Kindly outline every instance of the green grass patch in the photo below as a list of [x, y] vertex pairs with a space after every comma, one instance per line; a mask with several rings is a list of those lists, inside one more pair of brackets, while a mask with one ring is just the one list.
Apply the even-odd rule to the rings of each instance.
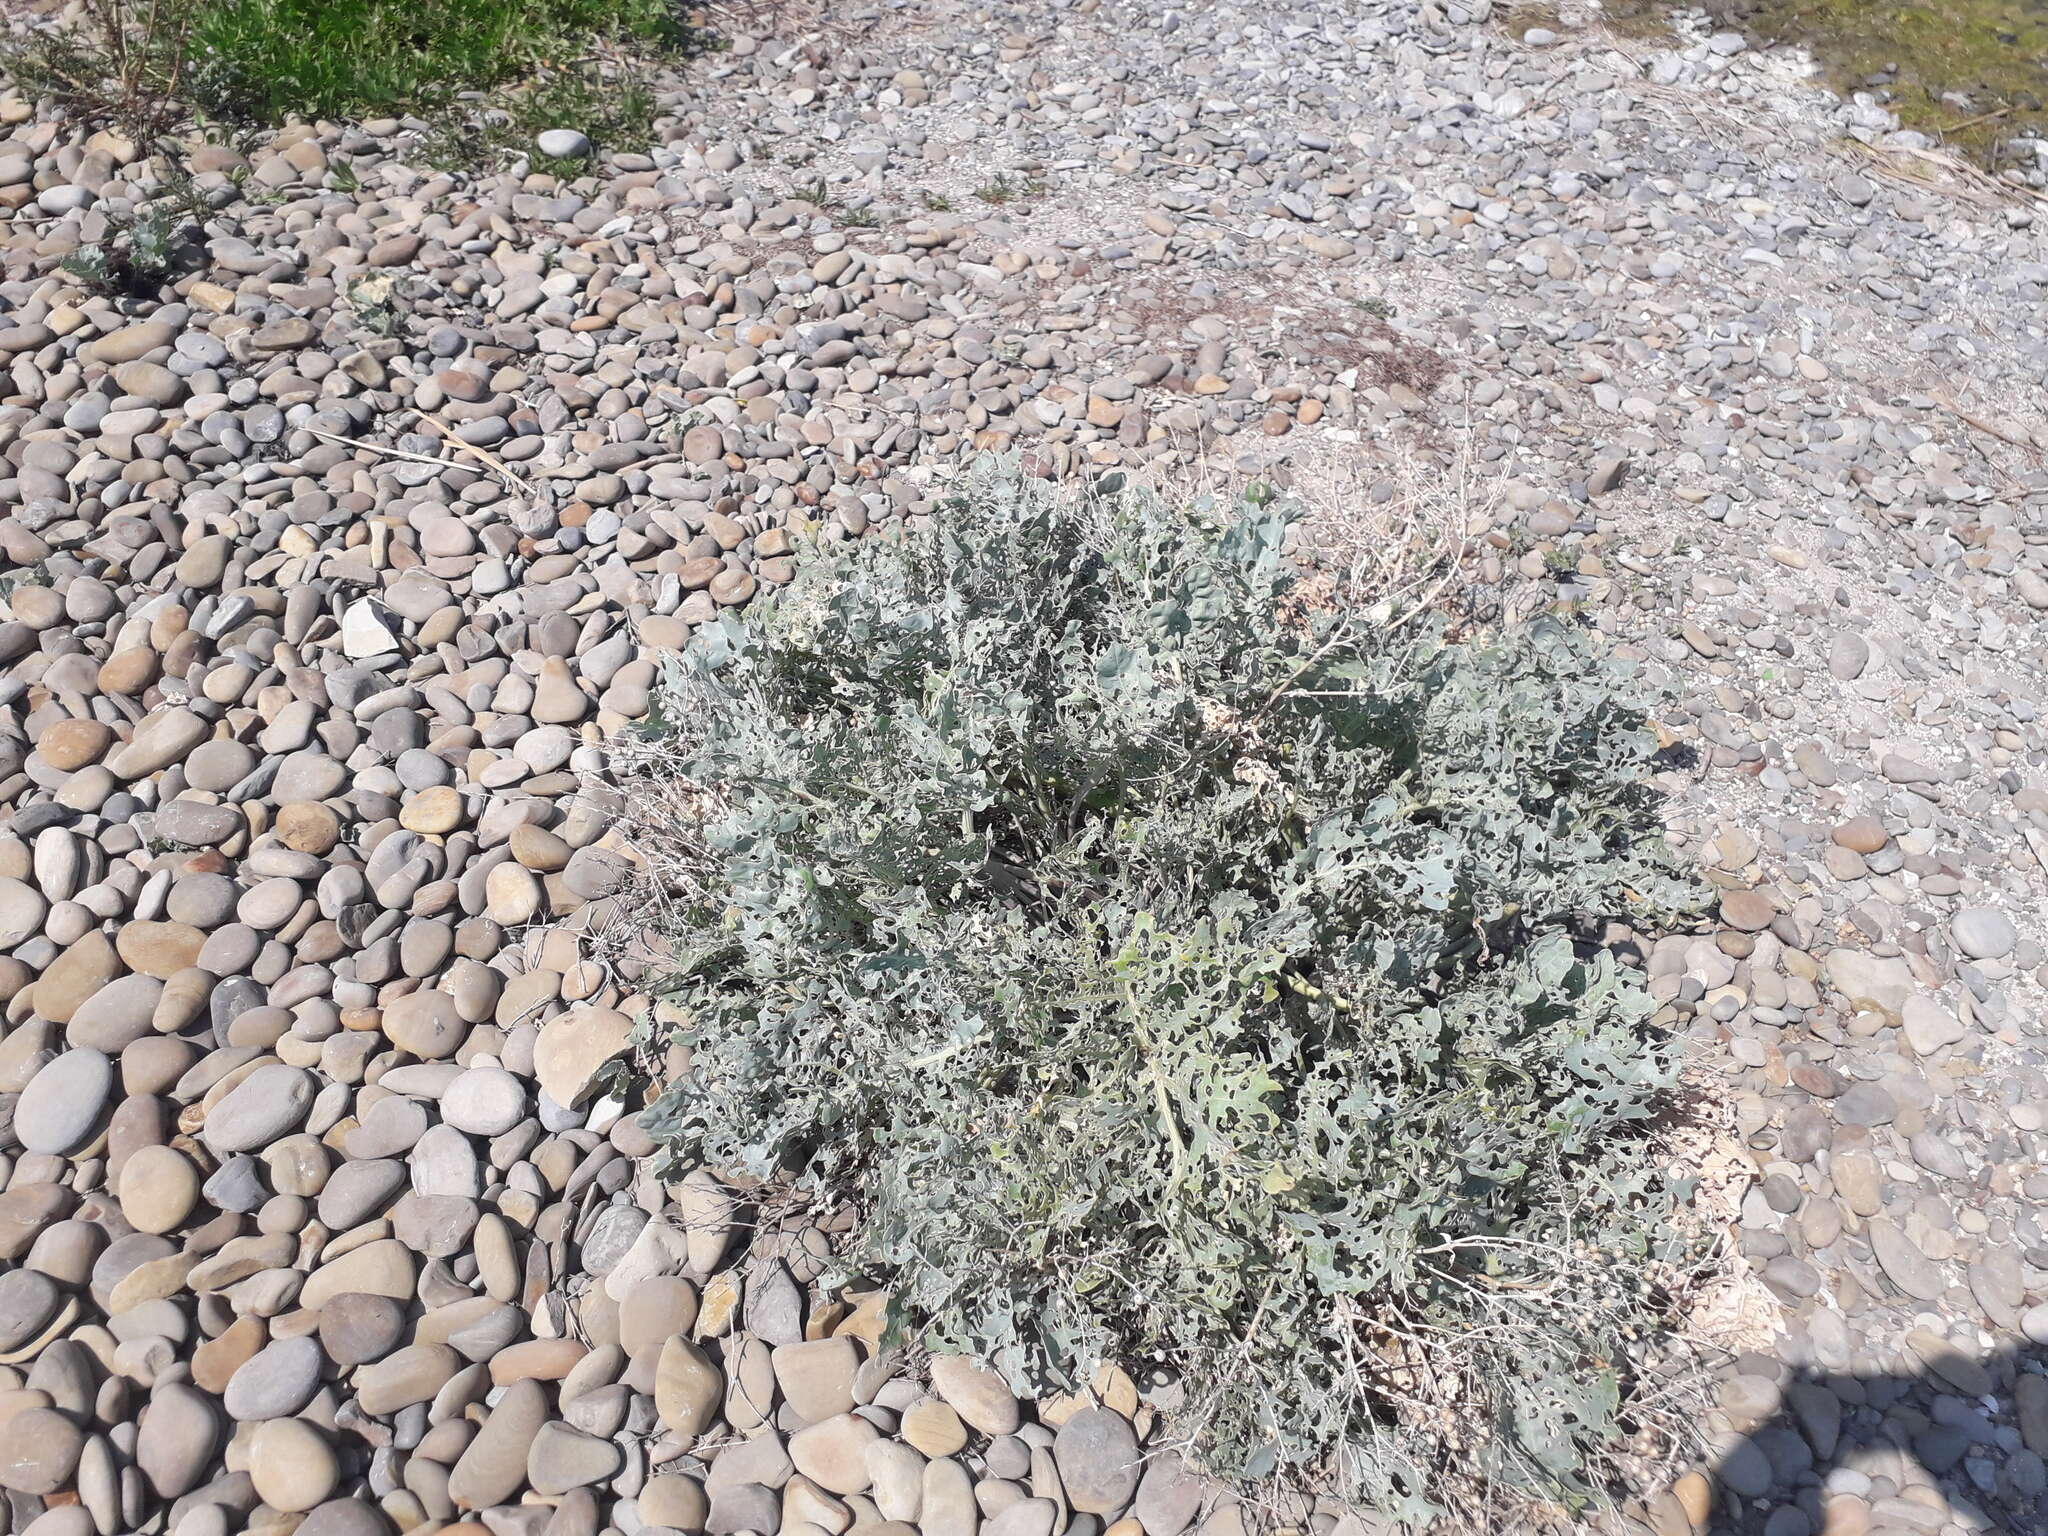
[[429, 113], [448, 107], [459, 93], [519, 87], [544, 73], [574, 69], [595, 46], [660, 51], [679, 48], [684, 40], [680, 19], [662, 0], [311, 0], [215, 0], [199, 8], [189, 50], [194, 87], [204, 104], [224, 116], [277, 121], [289, 116], [343, 118]]
[[1028, 178], [1013, 179], [1006, 173], [999, 172], [991, 181], [976, 189], [974, 195], [986, 203], [999, 206], [1015, 201], [1032, 199], [1045, 192], [1045, 184], [1039, 180]]
[[[1797, 43], [1810, 49], [1830, 85], [1844, 94], [1867, 89], [1898, 115], [1902, 126], [1939, 137], [1950, 146], [1995, 169], [2014, 159], [2007, 147], [2014, 138], [2048, 136], [2048, 12], [2032, 0], [1742, 0], [1709, 0], [1706, 9], [1717, 24], [1739, 29], [1758, 42]], [[1657, 20], [1676, 7], [1668, 0], [1622, 0], [1607, 11], [1626, 24]]]
[[655, 69], [707, 47], [710, 40], [674, 0], [203, 0], [187, 5], [95, 0], [85, 27], [37, 34], [14, 50], [6, 64], [29, 89], [67, 99], [77, 110], [157, 133], [183, 117], [238, 125], [411, 116], [435, 123], [445, 144], [479, 159], [548, 128], [578, 129], [599, 144], [622, 145], [648, 133], [656, 105], [646, 79]]

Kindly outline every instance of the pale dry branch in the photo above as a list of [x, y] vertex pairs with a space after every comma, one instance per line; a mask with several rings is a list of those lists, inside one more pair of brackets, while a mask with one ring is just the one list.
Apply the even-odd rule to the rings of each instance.
[[531, 483], [514, 472], [498, 458], [481, 448], [464, 441], [455, 431], [430, 412], [420, 410], [418, 417], [443, 437], [456, 451], [474, 459], [495, 475], [511, 489], [532, 499], [537, 499], [537, 493]]

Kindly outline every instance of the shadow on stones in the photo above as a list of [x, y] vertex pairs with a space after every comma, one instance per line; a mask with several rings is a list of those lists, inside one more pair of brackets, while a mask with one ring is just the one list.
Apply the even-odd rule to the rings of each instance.
[[1754, 1355], [1739, 1363], [1756, 1374], [1738, 1374], [1724, 1385], [1723, 1404], [1730, 1417], [1751, 1427], [1723, 1444], [1712, 1462], [1712, 1514], [1694, 1530], [1708, 1536], [1912, 1536], [1958, 1530], [2048, 1536], [2048, 1348], [2017, 1340], [1979, 1360], [1952, 1349], [1930, 1347], [1909, 1353], [1896, 1371], [1861, 1372], [1789, 1366]]
[[1651, 758], [1652, 766], [1660, 770], [1701, 771], [1702, 757], [1695, 744], [1690, 741], [1678, 741], [1662, 747]]

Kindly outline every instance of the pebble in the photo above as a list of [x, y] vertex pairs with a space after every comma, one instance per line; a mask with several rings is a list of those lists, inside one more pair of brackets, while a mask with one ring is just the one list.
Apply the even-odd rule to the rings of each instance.
[[444, 1123], [471, 1135], [494, 1136], [505, 1133], [521, 1122], [528, 1110], [528, 1092], [514, 1075], [496, 1067], [478, 1066], [456, 1076], [441, 1093], [439, 1104]]
[[222, 1437], [220, 1409], [212, 1396], [189, 1385], [173, 1381], [156, 1387], [141, 1413], [135, 1460], [156, 1494], [166, 1500], [181, 1497], [205, 1478]]
[[1723, 922], [1741, 932], [1758, 932], [1768, 927], [1775, 916], [1775, 910], [1768, 898], [1753, 890], [1738, 890], [1724, 894], [1720, 903], [1720, 914]]
[[260, 1350], [238, 1367], [228, 1381], [221, 1399], [230, 1418], [240, 1421], [277, 1419], [298, 1413], [311, 1399], [320, 1382], [323, 1365], [322, 1349], [316, 1336], [306, 1335], [279, 1339]]
[[1872, 1220], [1869, 1230], [1871, 1246], [1886, 1275], [1906, 1294], [1923, 1301], [1938, 1300], [1946, 1288], [1946, 1282], [1939, 1267], [1902, 1231], [1891, 1221]]
[[36, 1406], [16, 1411], [7, 1421], [6, 1445], [0, 1449], [0, 1487], [20, 1494], [39, 1495], [55, 1493], [69, 1485], [80, 1462], [85, 1443], [83, 1432], [55, 1408]]
[[1999, 959], [2011, 953], [2018, 941], [2017, 930], [2009, 918], [1997, 910], [1984, 907], [1966, 907], [1956, 913], [1951, 924], [1951, 932], [1957, 947], [1971, 959]]
[[303, 1069], [277, 1063], [259, 1066], [215, 1104], [205, 1118], [204, 1134], [209, 1145], [218, 1153], [244, 1152], [266, 1147], [303, 1123], [315, 1093], [315, 1083]]
[[875, 1427], [865, 1419], [848, 1412], [807, 1426], [789, 1437], [788, 1456], [798, 1472], [829, 1492], [842, 1495], [859, 1494], [868, 1489], [872, 1481], [868, 1466], [868, 1451], [881, 1439]]
[[259, 1425], [251, 1440], [249, 1470], [254, 1489], [269, 1507], [289, 1514], [310, 1511], [324, 1502], [334, 1492], [340, 1477], [339, 1461], [325, 1436], [302, 1418], [273, 1418]]
[[1061, 1505], [1055, 1500], [1048, 1498], [1029, 1498], [1000, 1509], [984, 1524], [983, 1530], [997, 1536], [1050, 1536], [1061, 1527], [1063, 1516]]
[[679, 1474], [651, 1477], [638, 1495], [639, 1514], [653, 1527], [696, 1533], [705, 1529], [709, 1513], [709, 1502], [702, 1485], [691, 1477]]
[[322, 1349], [328, 1359], [345, 1368], [384, 1358], [407, 1336], [407, 1310], [401, 1301], [392, 1297], [359, 1292], [343, 1292], [326, 1301], [319, 1309], [318, 1333]]
[[530, 1446], [527, 1465], [527, 1480], [543, 1497], [558, 1495], [607, 1480], [617, 1472], [624, 1457], [619, 1447], [613, 1442], [580, 1432], [563, 1423], [553, 1422], [543, 1425]]
[[384, 1010], [382, 1028], [394, 1044], [421, 1060], [440, 1060], [453, 1056], [469, 1033], [468, 1023], [461, 1017], [451, 994], [438, 990], [422, 990], [400, 997]]
[[1056, 1431], [1053, 1448], [1062, 1486], [1072, 1507], [1085, 1513], [1112, 1516], [1129, 1506], [1143, 1470], [1143, 1458], [1133, 1426], [1121, 1415], [1105, 1407], [1089, 1407], [1072, 1414]]
[[924, 1398], [903, 1413], [899, 1428], [905, 1441], [927, 1457], [947, 1457], [957, 1453], [967, 1445], [967, 1431], [959, 1416], [950, 1405], [937, 1398]]
[[582, 158], [591, 152], [590, 140], [578, 131], [566, 129], [543, 130], [536, 138], [536, 145], [542, 154], [559, 158]]
[[987, 1435], [996, 1436], [1014, 1433], [1021, 1422], [1018, 1400], [996, 1372], [963, 1356], [935, 1356], [929, 1369], [934, 1390], [967, 1424]]
[[196, 1206], [200, 1195], [200, 1180], [197, 1168], [187, 1156], [172, 1146], [156, 1145], [137, 1148], [126, 1161], [120, 1175], [120, 1204], [123, 1218], [140, 1233], [168, 1233], [180, 1227]]
[[342, 1497], [317, 1505], [295, 1528], [297, 1536], [393, 1536], [394, 1526], [378, 1508], [366, 1501]]
[[584, 1099], [596, 1070], [626, 1049], [633, 1029], [631, 1019], [615, 1009], [579, 1007], [554, 1023], [543, 1035], [535, 1051], [535, 1069], [544, 1092], [557, 1104], [573, 1105]]
[[[785, 1402], [803, 1423], [816, 1423], [851, 1411], [855, 1406], [855, 1376], [861, 1360], [853, 1340], [842, 1337], [785, 1343], [775, 1346], [772, 1356], [775, 1379]], [[748, 1329], [755, 1337], [768, 1337], [755, 1328]]]
[[36, 888], [23, 880], [12, 877], [0, 877], [0, 947], [10, 949], [40, 932], [49, 904]]
[[653, 1391], [656, 1410], [663, 1424], [678, 1436], [693, 1437], [703, 1433], [714, 1422], [725, 1397], [726, 1382], [723, 1372], [698, 1345], [678, 1334], [663, 1343], [654, 1374]]
[[47, 1276], [34, 1270], [16, 1269], [0, 1275], [0, 1353], [12, 1353], [37, 1337], [60, 1311], [64, 1297], [56, 1283]]
[[54, 1057], [31, 1077], [14, 1105], [13, 1134], [30, 1153], [66, 1154], [81, 1145], [101, 1120], [113, 1091], [115, 1075], [113, 1062], [100, 1051], [81, 1046]]
[[510, 1383], [452, 1469], [447, 1484], [448, 1496], [463, 1508], [482, 1509], [510, 1502], [526, 1482], [529, 1457], [551, 1409], [547, 1391], [540, 1383], [531, 1379]]

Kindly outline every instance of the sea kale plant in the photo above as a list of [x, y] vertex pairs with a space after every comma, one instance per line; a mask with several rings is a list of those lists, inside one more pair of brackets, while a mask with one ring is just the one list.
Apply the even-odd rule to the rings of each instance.
[[674, 964], [654, 1050], [688, 1046], [688, 1064], [645, 1117], [672, 1170], [700, 1163], [850, 1195], [863, 1212], [848, 1267], [889, 1284], [894, 1318], [932, 1347], [981, 1353], [1024, 1392], [1074, 1387], [1102, 1360], [1176, 1380], [1197, 1456], [1226, 1474], [1298, 1476], [1418, 1522], [1475, 1487], [1580, 1503], [1645, 1432], [1660, 1388], [1650, 1367], [1684, 1248], [1649, 1130], [1675, 1075], [1641, 975], [1601, 943], [1623, 923], [1645, 928], [1687, 905], [1656, 816], [1642, 703], [1626, 676], [1563, 623], [1452, 638], [1426, 604], [1335, 602], [1288, 557], [1293, 510], [1272, 500], [1179, 508], [1136, 490], [1058, 491], [987, 462], [920, 528], [812, 552], [777, 601], [703, 627], [664, 687], [632, 790], [663, 879]]

